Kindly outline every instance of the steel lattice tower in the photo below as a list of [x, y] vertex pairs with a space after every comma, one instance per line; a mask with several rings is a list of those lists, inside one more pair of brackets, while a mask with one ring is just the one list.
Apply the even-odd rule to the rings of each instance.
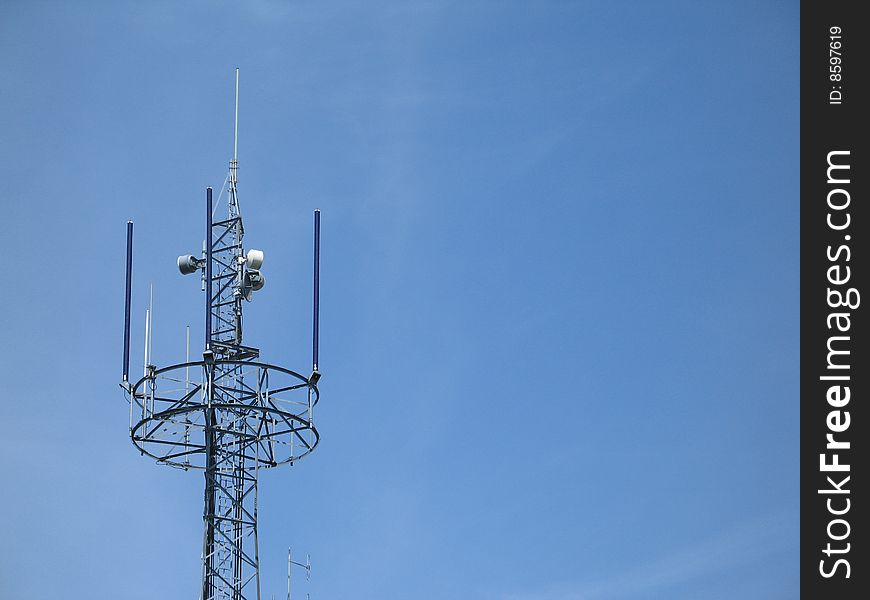
[[312, 414], [318, 401], [319, 257], [320, 211], [315, 211], [313, 363], [309, 377], [259, 360], [259, 349], [243, 345], [242, 307], [265, 282], [260, 270], [264, 253], [244, 248], [244, 229], [237, 190], [238, 73], [237, 69], [234, 150], [227, 178], [217, 203], [226, 192], [226, 218], [216, 219], [211, 187], [206, 192], [206, 232], [202, 257], [180, 256], [177, 265], [184, 275], [201, 271], [205, 296], [205, 346], [202, 361], [189, 361], [159, 368], [150, 361], [151, 308], [146, 313], [145, 367], [142, 378], [134, 383], [129, 378], [129, 357], [133, 222], [127, 223], [127, 265], [122, 386], [130, 402], [130, 436], [138, 450], [164, 464], [187, 469], [203, 469], [205, 478], [201, 600], [242, 600], [260, 598], [259, 561], [257, 526], [257, 496], [260, 470], [294, 462], [311, 452], [320, 440]]

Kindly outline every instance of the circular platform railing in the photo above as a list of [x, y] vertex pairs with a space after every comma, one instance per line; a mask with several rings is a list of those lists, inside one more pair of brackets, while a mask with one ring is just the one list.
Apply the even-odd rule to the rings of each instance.
[[[266, 468], [297, 461], [311, 452], [320, 440], [314, 424], [313, 412], [320, 396], [315, 382], [294, 371], [266, 363], [234, 360], [216, 360], [181, 363], [162, 368], [149, 368], [148, 374], [130, 387], [131, 413], [131, 440], [138, 450], [162, 463], [181, 468], [204, 468], [208, 444], [218, 444], [222, 450], [240, 456], [245, 469]], [[213, 440], [206, 439], [207, 425], [213, 423]]]

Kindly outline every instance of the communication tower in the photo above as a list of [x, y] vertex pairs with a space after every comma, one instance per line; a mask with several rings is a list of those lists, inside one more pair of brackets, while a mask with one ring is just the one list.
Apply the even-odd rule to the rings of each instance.
[[[188, 355], [182, 363], [159, 367], [151, 363], [151, 308], [146, 313], [145, 363], [141, 379], [130, 380], [130, 341], [133, 232], [133, 221], [127, 223], [126, 284], [122, 387], [130, 404], [130, 437], [137, 450], [162, 464], [205, 472], [201, 600], [242, 600], [260, 598], [257, 498], [260, 470], [294, 463], [314, 450], [320, 438], [314, 424], [314, 410], [318, 401], [319, 275], [320, 211], [314, 210], [313, 326], [312, 369], [309, 376], [261, 360], [258, 348], [243, 344], [243, 307], [266, 282], [261, 270], [265, 253], [255, 249], [244, 250], [244, 229], [237, 190], [238, 144], [238, 93], [239, 73], [237, 68], [235, 86], [234, 146], [227, 177], [215, 205], [211, 188], [206, 188], [205, 217], [205, 239], [201, 256], [183, 255], [177, 259], [181, 274], [201, 273], [204, 296], [204, 348], [201, 360], [190, 361], [188, 328]], [[225, 197], [226, 211], [221, 217], [216, 213]]]

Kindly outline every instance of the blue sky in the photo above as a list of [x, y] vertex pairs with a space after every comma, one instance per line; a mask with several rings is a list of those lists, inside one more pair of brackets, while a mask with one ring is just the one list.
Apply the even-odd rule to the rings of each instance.
[[199, 573], [203, 477], [161, 467], [137, 455], [127, 438], [127, 408], [120, 390], [124, 221], [136, 220], [133, 363], [140, 367], [146, 287], [155, 284], [154, 360], [163, 365], [183, 359], [185, 324], [201, 339], [201, 296], [196, 281], [176, 275], [175, 256], [200, 249], [203, 188], [221, 185], [231, 153], [233, 68], [241, 67], [239, 186], [249, 246], [265, 249], [267, 286], [246, 311], [246, 339], [272, 361], [304, 372], [310, 361], [310, 211], [323, 210], [321, 446], [301, 464], [264, 474], [260, 486], [261, 572], [265, 599], [284, 594], [286, 545], [312, 556], [311, 598], [541, 600], [796, 598], [798, 591], [798, 112], [798, 2], [249, 2], [5, 2], [0, 23], [0, 152], [8, 292], [0, 296], [3, 493], [0, 497], [0, 580], [9, 598], [196, 598]]

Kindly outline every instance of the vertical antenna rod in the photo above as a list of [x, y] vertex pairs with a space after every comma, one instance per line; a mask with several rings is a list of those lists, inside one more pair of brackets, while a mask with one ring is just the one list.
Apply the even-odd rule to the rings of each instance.
[[238, 131], [238, 112], [239, 102], [238, 104], [239, 96], [239, 68], [236, 68], [235, 91], [235, 105], [234, 128], [234, 144], [233, 161], [237, 163]]
[[[186, 327], [186, 341], [185, 364], [190, 362], [190, 327], [188, 324]], [[189, 373], [189, 363], [185, 367], [185, 395], [189, 390], [189, 386], [190, 380]]]
[[147, 354], [146, 365], [153, 365], [152, 356], [153, 332], [153, 283], [149, 285], [149, 305], [148, 328], [149, 333], [147, 337]]
[[313, 288], [313, 371], [318, 372], [319, 338], [319, 277], [320, 255], [320, 209], [314, 210], [314, 263]]
[[127, 221], [127, 243], [126, 266], [125, 308], [124, 340], [123, 357], [123, 366], [122, 381], [126, 384], [129, 380], [130, 340], [131, 312], [132, 261], [133, 237], [133, 220]]
[[143, 377], [147, 377], [148, 373], [148, 355], [149, 341], [150, 309], [146, 309], [145, 314], [145, 329], [144, 344], [143, 367]]
[[206, 242], [205, 275], [206, 288], [205, 301], [205, 349], [210, 351], [212, 329], [211, 324], [212, 306], [212, 221], [213, 211], [212, 188], [207, 186], [207, 193], [206, 208], [207, 212], [206, 225]]

